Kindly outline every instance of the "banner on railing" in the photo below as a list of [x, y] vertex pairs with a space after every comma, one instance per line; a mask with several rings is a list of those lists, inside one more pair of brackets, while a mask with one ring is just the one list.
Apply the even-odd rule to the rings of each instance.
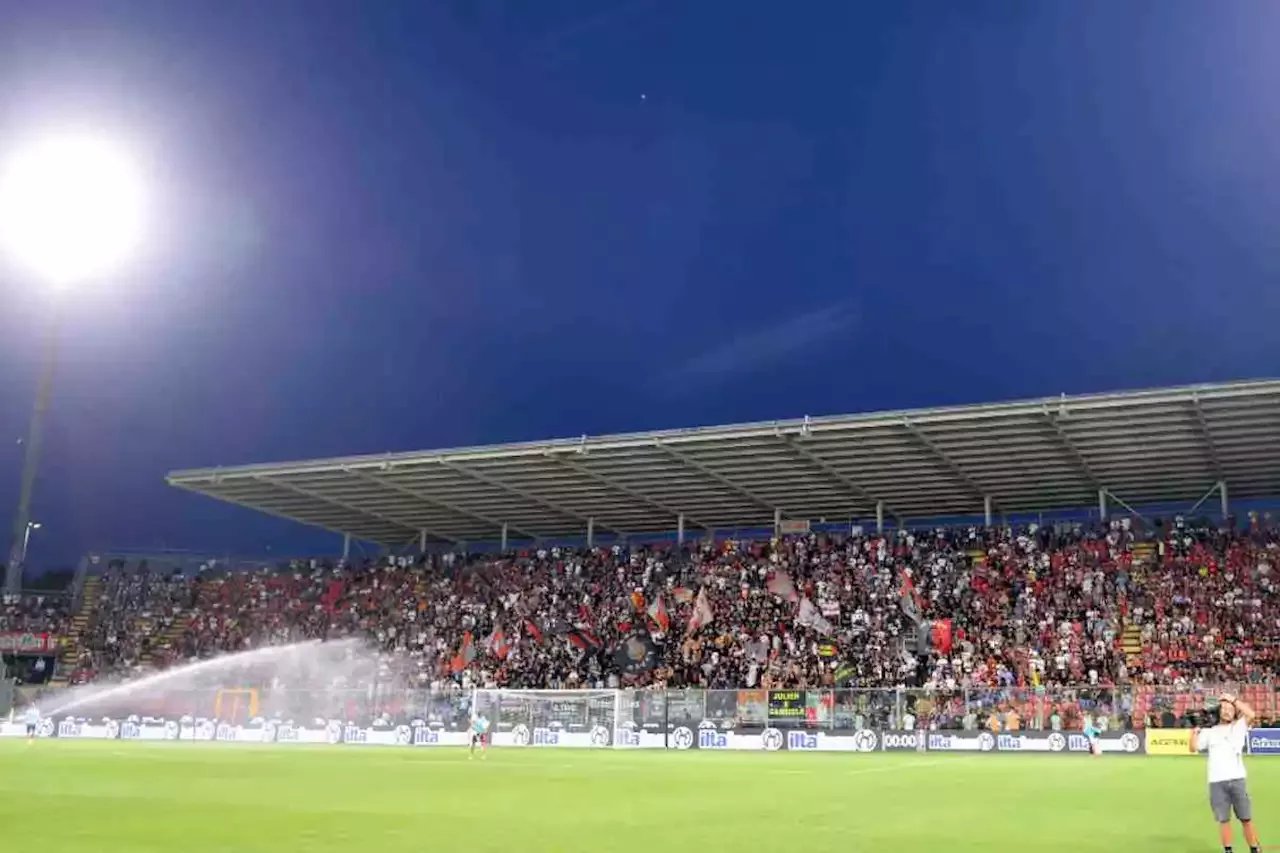
[[60, 644], [60, 639], [56, 635], [45, 633], [32, 633], [4, 632], [0, 635], [0, 653], [26, 655], [53, 654]]

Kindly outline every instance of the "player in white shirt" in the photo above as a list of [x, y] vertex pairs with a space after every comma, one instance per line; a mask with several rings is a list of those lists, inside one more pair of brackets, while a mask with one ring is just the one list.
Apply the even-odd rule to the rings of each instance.
[[1252, 853], [1259, 853], [1260, 848], [1257, 831], [1253, 824], [1251, 800], [1248, 793], [1243, 755], [1246, 748], [1249, 724], [1256, 716], [1253, 708], [1229, 694], [1222, 694], [1219, 701], [1219, 723], [1212, 728], [1193, 730], [1190, 741], [1191, 752], [1207, 752], [1210, 803], [1215, 818], [1219, 824], [1221, 840], [1225, 853], [1232, 853], [1232, 830], [1230, 822], [1232, 813], [1240, 821], [1245, 839]]
[[23, 719], [26, 729], [26, 735], [28, 743], [33, 743], [37, 736], [40, 719], [40, 711], [33, 705], [27, 708], [23, 715]]

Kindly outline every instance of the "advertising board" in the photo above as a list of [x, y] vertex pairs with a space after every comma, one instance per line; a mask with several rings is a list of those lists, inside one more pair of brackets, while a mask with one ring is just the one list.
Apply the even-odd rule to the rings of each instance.
[[1190, 729], [1147, 729], [1145, 733], [1146, 750], [1149, 755], [1164, 756], [1170, 755], [1185, 756], [1193, 755], [1190, 751]]
[[[746, 751], [844, 752], [853, 755], [880, 752], [944, 752], [1058, 754], [1089, 754], [1090, 742], [1079, 732], [914, 731], [775, 726], [734, 726], [703, 720], [697, 723], [675, 724], [660, 729], [628, 723], [614, 730], [599, 724], [588, 729], [554, 725], [543, 728], [517, 724], [492, 734], [493, 747]], [[467, 746], [470, 742], [470, 733], [419, 720], [398, 724], [365, 725], [319, 720], [306, 724], [271, 719], [240, 725], [205, 719], [170, 720], [132, 717], [125, 720], [42, 719], [38, 736], [71, 739], [119, 739], [123, 741], [211, 741], [242, 744], [314, 744], [398, 747]], [[1118, 755], [1153, 754], [1188, 755], [1189, 730], [1152, 730], [1146, 733], [1112, 732], [1100, 737], [1101, 751]], [[1280, 729], [1258, 729], [1250, 732], [1249, 749], [1253, 755], [1280, 755]], [[25, 725], [13, 721], [0, 724], [0, 737], [24, 737]]]
[[53, 634], [39, 633], [0, 632], [0, 651], [6, 654], [29, 655], [42, 655], [56, 653], [61, 643], [60, 638]]
[[1248, 751], [1250, 755], [1280, 755], [1280, 729], [1274, 728], [1259, 728], [1250, 730], [1248, 738]]
[[[960, 732], [930, 732], [927, 737], [927, 750], [932, 751], [965, 751], [985, 753], [1017, 753], [1088, 754], [1090, 750], [1089, 741], [1080, 732], [1023, 732], [1001, 733], [964, 731]], [[1108, 732], [1099, 737], [1101, 752], [1127, 755], [1145, 753], [1143, 737], [1133, 732]]]

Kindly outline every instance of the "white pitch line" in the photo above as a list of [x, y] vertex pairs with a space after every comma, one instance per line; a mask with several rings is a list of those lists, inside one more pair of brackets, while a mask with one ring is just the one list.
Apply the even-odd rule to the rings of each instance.
[[[841, 775], [847, 776], [864, 775], [876, 773], [935, 766], [956, 763], [956, 759], [940, 759], [938, 760], [888, 765], [883, 765], [875, 767], [853, 769]], [[772, 772], [782, 775], [812, 775], [818, 772], [826, 772], [825, 767], [822, 771], [816, 769], [777, 769]]]

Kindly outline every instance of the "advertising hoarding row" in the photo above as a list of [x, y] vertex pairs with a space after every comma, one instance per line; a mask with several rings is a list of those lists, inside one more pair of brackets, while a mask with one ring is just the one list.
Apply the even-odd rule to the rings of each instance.
[[[492, 733], [494, 747], [655, 749], [728, 751], [873, 752], [928, 752], [1088, 754], [1089, 742], [1082, 734], [1071, 732], [1036, 732], [997, 734], [971, 731], [818, 730], [774, 727], [722, 728], [707, 720], [695, 725], [674, 725], [658, 730], [628, 724], [613, 730], [604, 725], [582, 728], [517, 724]], [[39, 724], [38, 737], [82, 740], [195, 741], [251, 744], [303, 744], [409, 746], [464, 746], [470, 743], [470, 733], [420, 721], [407, 724], [366, 726], [338, 721], [261, 721], [251, 725], [236, 725], [206, 719], [174, 721], [161, 719], [93, 720], [66, 718], [59, 720], [45, 719]], [[1188, 732], [1161, 732], [1157, 735], [1134, 732], [1106, 733], [1100, 738], [1101, 752], [1125, 755], [1147, 754], [1152, 743], [1156, 754], [1172, 754], [1181, 738], [1181, 754], [1186, 754]], [[1280, 730], [1256, 730], [1250, 744], [1260, 754], [1280, 754]], [[22, 737], [27, 730], [19, 721], [0, 724], [0, 737]]]

